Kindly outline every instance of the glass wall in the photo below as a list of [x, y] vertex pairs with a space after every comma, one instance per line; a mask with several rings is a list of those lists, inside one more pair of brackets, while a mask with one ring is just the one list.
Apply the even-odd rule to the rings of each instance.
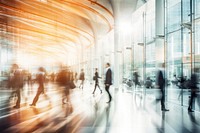
[[139, 75], [139, 79], [141, 83], [144, 79], [143, 80], [144, 72], [144, 68], [145, 70], [144, 65], [145, 61], [144, 57], [145, 53], [144, 46], [144, 32], [145, 26], [144, 28], [145, 14], [145, 10], [144, 6], [142, 7], [136, 11], [133, 15], [133, 20], [134, 24], [133, 25], [134, 47], [133, 46], [134, 50], [134, 71], [137, 71]]
[[[147, 7], [146, 14], [146, 24], [145, 29], [146, 27], [145, 36], [146, 52], [146, 60], [145, 64], [146, 70], [145, 80], [150, 78], [150, 80], [155, 81], [156, 61], [156, 57], [155, 50], [156, 52], [155, 37], [155, 0], [151, 0], [153, 1], [149, 1], [146, 6]], [[154, 81], [153, 83], [155, 83]]]
[[15, 55], [14, 53], [13, 42], [10, 41], [5, 38], [2, 38], [1, 36], [0, 41], [0, 86], [3, 86], [4, 82], [3, 84], [4, 80], [7, 80], [9, 72], [10, 66], [13, 60]]
[[188, 29], [181, 25], [188, 23], [189, 21], [190, 23], [190, 17], [187, 16], [190, 12], [190, 4], [189, 0], [183, 0], [185, 1], [177, 0], [167, 0], [166, 3], [167, 6], [166, 11], [166, 33], [167, 39], [166, 37], [167, 43], [167, 57], [167, 63], [166, 61], [167, 67], [167, 78], [169, 81], [171, 85], [168, 88], [168, 101], [179, 104], [182, 104], [183, 102], [188, 100], [188, 96], [187, 91], [185, 91], [183, 99], [182, 98], [182, 89], [177, 86], [177, 84], [171, 84], [174, 81], [180, 80], [181, 77], [185, 76], [189, 77], [191, 72], [190, 65], [191, 60], [190, 51], [190, 35]]
[[[186, 80], [190, 79], [191, 74], [195, 70], [199, 70], [200, 66], [199, 60], [200, 54], [199, 56], [200, 48], [200, 43], [199, 36], [198, 38], [200, 32], [199, 27], [200, 23], [199, 19], [200, 15], [200, 11], [198, 10], [198, 6], [200, 6], [200, 0], [166, 0], [166, 34], [166, 54], [167, 74], [167, 78], [170, 82], [170, 86], [168, 88], [168, 101], [186, 106], [188, 106], [188, 102], [190, 94], [190, 93], [187, 88], [187, 87], [182, 89], [176, 85], [171, 83], [177, 80], [176, 78], [178, 78], [179, 79], [182, 77], [186, 79]], [[196, 110], [200, 110], [199, 109], [196, 105]], [[175, 79], [174, 75], [177, 75]], [[199, 75], [199, 72], [196, 73]]]
[[142, 84], [145, 83], [146, 79], [146, 78], [150, 78], [155, 81], [155, 54], [156, 56], [155, 51], [156, 50], [155, 43], [155, 0], [151, 0], [141, 7], [135, 12], [134, 13], [132, 17], [133, 19], [133, 44], [134, 42], [133, 48], [134, 50], [133, 55], [134, 59], [133, 65], [134, 71], [138, 71], [140, 77], [139, 78], [139, 79]]
[[[200, 37], [200, 11], [198, 7], [200, 6], [200, 0], [165, 0], [165, 18], [165, 47], [160, 48], [157, 44], [155, 34], [156, 28], [161, 28], [154, 25], [156, 20], [155, 15], [155, 0], [150, 0], [143, 6], [133, 13], [133, 36], [134, 48], [133, 57], [134, 61], [133, 65], [134, 69], [139, 70], [140, 79], [143, 80], [148, 77], [155, 78], [156, 63], [158, 63], [157, 59], [160, 54], [160, 51], [163, 49], [165, 53], [166, 73], [166, 77], [168, 81], [167, 88], [167, 101], [181, 105], [188, 106], [188, 102], [190, 94], [187, 88], [180, 89], [177, 85], [173, 82], [182, 77], [186, 80], [190, 79], [191, 73], [195, 70], [200, 70]], [[196, 74], [200, 75], [200, 71]], [[200, 109], [196, 106], [196, 110]]]

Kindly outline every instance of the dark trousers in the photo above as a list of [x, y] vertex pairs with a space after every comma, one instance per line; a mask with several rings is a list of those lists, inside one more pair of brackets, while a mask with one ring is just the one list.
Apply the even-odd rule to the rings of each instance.
[[99, 84], [97, 83], [95, 83], [95, 87], [93, 93], [95, 93], [97, 86], [101, 92], [102, 90], [100, 88]]
[[108, 86], [106, 85], [105, 89], [108, 94], [109, 98], [109, 103], [111, 101], [112, 97], [109, 91], [110, 85]]
[[196, 93], [193, 91], [191, 91], [191, 95], [189, 103], [189, 105], [188, 109], [191, 110], [192, 110], [192, 106], [195, 99]]
[[135, 83], [135, 89], [139, 86], [140, 86], [139, 82], [137, 80]]
[[165, 93], [164, 89], [161, 89], [161, 109], [165, 109]]
[[43, 86], [39, 86], [39, 88], [38, 88], [36, 96], [35, 96], [33, 101], [32, 104], [32, 105], [36, 105], [37, 102], [41, 93], [44, 93], [44, 89]]
[[21, 98], [20, 89], [17, 89], [16, 92], [17, 97], [16, 106], [19, 107], [20, 107]]

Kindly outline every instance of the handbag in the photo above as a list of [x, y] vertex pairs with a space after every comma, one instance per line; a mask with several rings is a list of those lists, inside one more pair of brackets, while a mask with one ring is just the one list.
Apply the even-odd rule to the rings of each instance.
[[69, 85], [70, 87], [70, 89], [72, 89], [76, 88], [76, 86], [72, 80]]
[[96, 80], [96, 76], [93, 76], [93, 80]]

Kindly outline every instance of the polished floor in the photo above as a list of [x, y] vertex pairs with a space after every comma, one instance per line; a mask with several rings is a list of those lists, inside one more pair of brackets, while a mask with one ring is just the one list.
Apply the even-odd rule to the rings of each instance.
[[101, 94], [97, 88], [95, 95], [92, 95], [93, 85], [88, 83], [87, 82], [83, 90], [78, 88], [71, 90], [70, 95], [72, 106], [67, 102], [63, 105], [62, 100], [62, 89], [54, 84], [46, 84], [46, 95], [41, 95], [36, 107], [31, 107], [29, 106], [36, 92], [37, 86], [33, 85], [32, 89], [30, 86], [25, 86], [22, 93], [21, 109], [13, 109], [15, 98], [9, 98], [11, 94], [11, 90], [0, 89], [0, 133], [28, 133], [32, 132], [37, 133], [46, 133], [50, 132], [65, 133], [142, 133], [196, 133], [200, 132], [200, 113], [198, 112], [188, 113], [187, 107], [169, 103], [166, 106], [171, 110], [168, 112], [160, 112], [160, 104], [155, 104], [155, 90], [153, 89], [144, 90], [143, 87], [133, 91], [123, 86], [119, 89], [109, 88], [113, 97], [113, 101], [110, 104], [106, 103], [108, 99], [107, 95], [105, 91]]

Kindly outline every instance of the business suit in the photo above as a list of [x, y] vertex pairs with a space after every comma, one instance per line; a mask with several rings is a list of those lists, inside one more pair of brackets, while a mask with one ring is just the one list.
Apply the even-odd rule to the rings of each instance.
[[161, 100], [160, 98], [161, 104], [161, 110], [164, 111], [170, 111], [166, 109], [165, 106], [165, 89], [164, 91], [165, 87], [165, 81], [163, 73], [160, 69], [157, 74], [157, 78], [156, 83], [157, 81], [156, 85], [157, 84], [160, 90], [161, 96]]
[[108, 94], [109, 98], [108, 104], [110, 101], [111, 103], [112, 97], [109, 91], [110, 85], [112, 85], [112, 72], [110, 68], [107, 68], [107, 70], [105, 76], [106, 76], [105, 79], [105, 89]]
[[96, 87], [98, 87], [102, 94], [102, 90], [100, 88], [98, 78], [100, 78], [97, 71], [95, 73], [95, 86], [94, 90], [92, 94], [94, 94], [96, 90]]

